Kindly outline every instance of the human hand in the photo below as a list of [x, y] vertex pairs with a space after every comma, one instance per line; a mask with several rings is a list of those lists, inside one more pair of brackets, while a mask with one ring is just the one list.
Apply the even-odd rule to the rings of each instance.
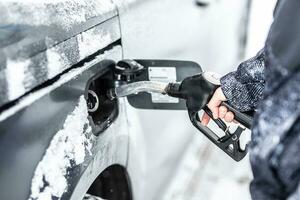
[[[226, 98], [220, 87], [218, 88], [217, 88], [211, 99], [207, 105], [208, 108], [212, 111], [214, 120], [215, 119], [219, 119], [217, 118], [223, 119], [227, 122], [232, 122], [234, 119], [234, 114], [228, 110], [225, 106], [221, 106], [222, 101], [226, 101]], [[209, 118], [208, 114], [204, 113], [201, 120], [202, 125], [206, 126], [209, 122], [210, 120], [210, 116]]]

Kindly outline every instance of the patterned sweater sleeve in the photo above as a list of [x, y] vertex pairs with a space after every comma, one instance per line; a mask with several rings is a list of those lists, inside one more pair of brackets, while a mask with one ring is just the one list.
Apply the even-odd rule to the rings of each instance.
[[241, 63], [238, 67], [237, 71], [231, 72], [221, 78], [221, 88], [227, 99], [229, 104], [242, 112], [247, 111], [254, 110], [259, 102], [263, 96], [263, 91], [265, 84], [265, 77], [264, 73], [265, 69], [265, 55], [264, 50], [261, 50], [256, 56], [252, 58]]

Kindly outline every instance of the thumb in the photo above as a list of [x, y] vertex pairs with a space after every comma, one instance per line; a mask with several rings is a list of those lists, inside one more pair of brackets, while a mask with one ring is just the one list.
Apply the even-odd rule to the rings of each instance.
[[211, 99], [207, 105], [210, 110], [211, 110], [213, 114], [213, 118], [215, 119], [219, 118], [219, 106], [221, 105], [222, 101], [225, 101], [226, 99], [226, 98], [222, 91], [220, 87], [215, 91], [215, 92]]

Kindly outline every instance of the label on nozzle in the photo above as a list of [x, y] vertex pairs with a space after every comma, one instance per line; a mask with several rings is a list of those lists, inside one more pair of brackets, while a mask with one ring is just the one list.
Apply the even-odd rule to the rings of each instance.
[[[176, 73], [176, 68], [174, 67], [149, 67], [148, 70], [148, 76], [150, 81], [157, 81], [169, 83], [170, 82], [176, 82], [177, 78]], [[166, 95], [156, 93], [152, 93], [151, 96], [153, 104], [154, 103], [179, 103], [179, 99], [178, 98], [170, 97]]]

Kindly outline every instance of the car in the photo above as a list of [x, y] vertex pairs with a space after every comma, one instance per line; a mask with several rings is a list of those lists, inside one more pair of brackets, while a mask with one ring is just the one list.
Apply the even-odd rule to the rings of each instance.
[[201, 64], [203, 69], [224, 73], [232, 68], [242, 57], [245, 47], [250, 1], [202, 0], [103, 0], [33, 1], [9, 0], [1, 3], [0, 32], [0, 141], [1, 162], [0, 167], [0, 199], [18, 200], [23, 199], [77, 199], [100, 198], [115, 200], [144, 199], [163, 199], [163, 195], [170, 183], [184, 151], [190, 143], [195, 133], [184, 111], [152, 110], [139, 110], [130, 105], [126, 98], [110, 100], [105, 95], [107, 90], [114, 87], [116, 75], [113, 70], [120, 59], [163, 59], [190, 60]]

